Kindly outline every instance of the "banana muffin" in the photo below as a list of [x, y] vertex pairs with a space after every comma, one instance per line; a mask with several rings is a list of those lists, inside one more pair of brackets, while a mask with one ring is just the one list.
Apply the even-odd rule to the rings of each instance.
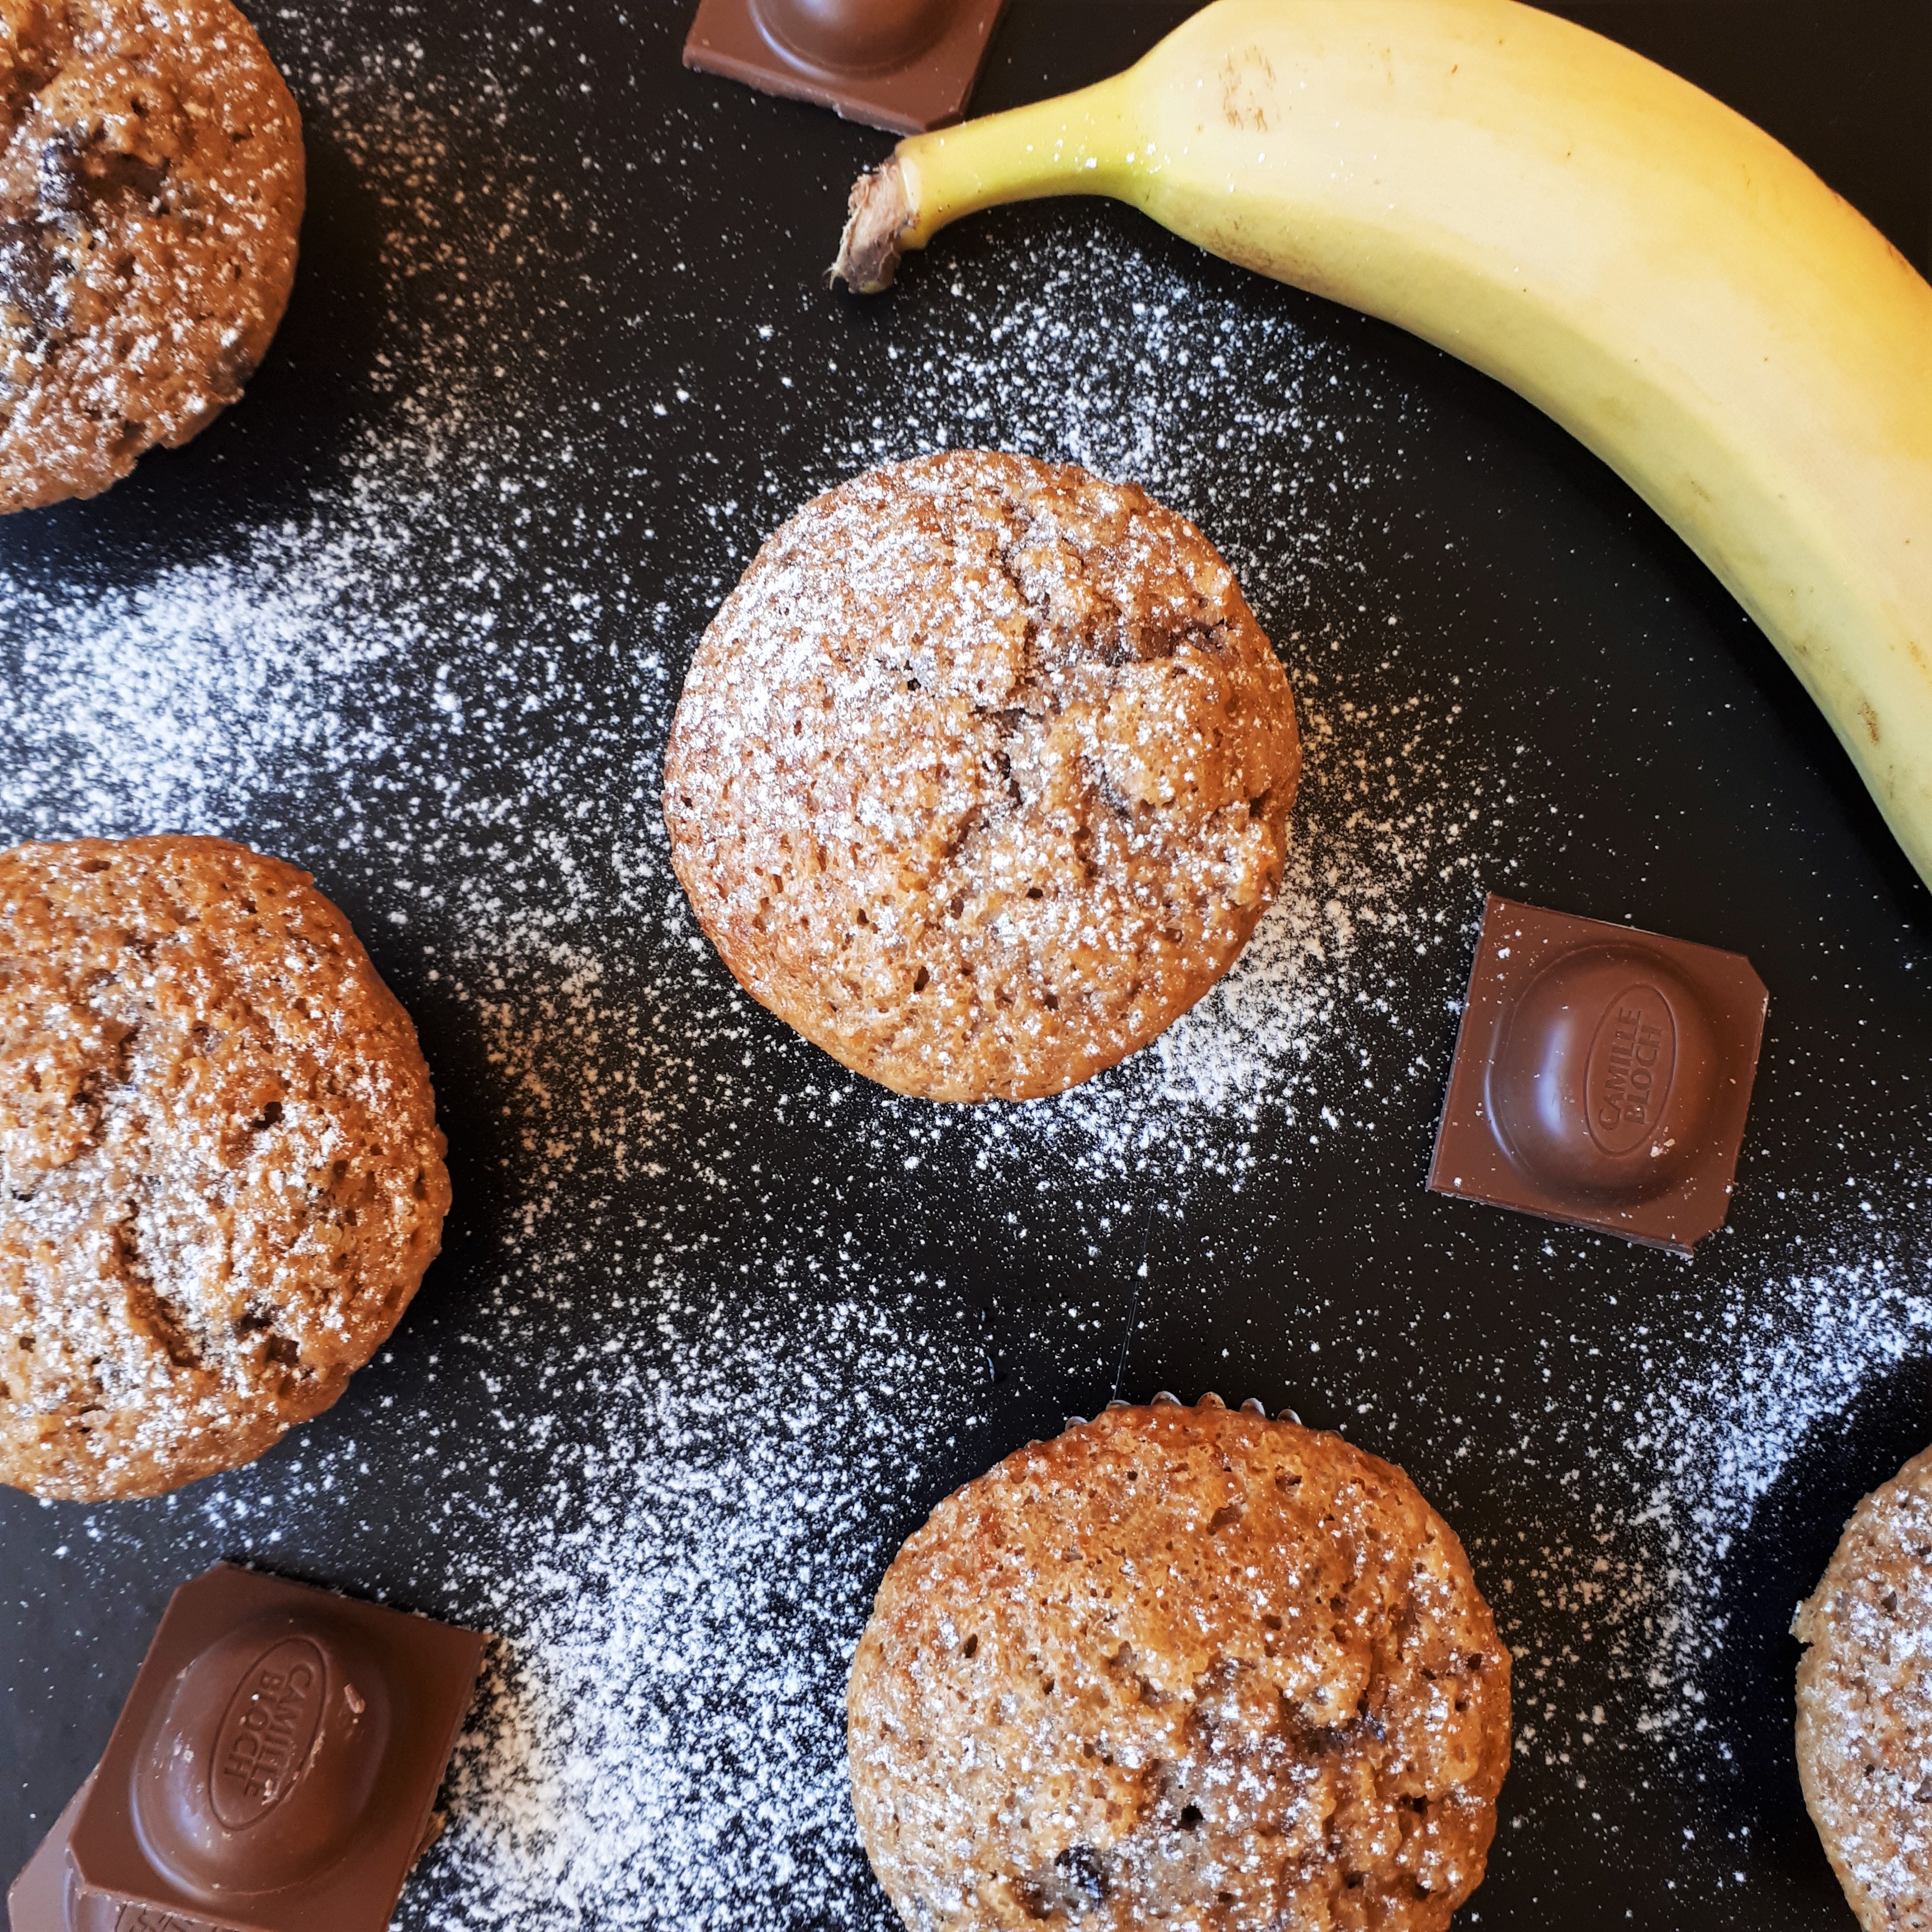
[[0, 0], [0, 513], [98, 494], [125, 475], [151, 446], [184, 444], [235, 400], [266, 351], [291, 292], [304, 196], [304, 158], [298, 109], [250, 23], [227, 0]]
[[1802, 1789], [1832, 1864], [1862, 1925], [1873, 1932], [1932, 1932], [1932, 1450], [1927, 1450], [1858, 1505], [1815, 1592], [1797, 1610], [1792, 1632], [1806, 1647], [1797, 1672], [1796, 1747]]
[[1085, 1932], [1166, 1926], [1268, 1932], [1438, 1932], [1482, 1879], [1510, 1748], [1510, 1659], [1455, 1535], [1400, 1471], [1336, 1437], [1206, 1398], [1196, 1407], [1118, 1408], [1018, 1453], [943, 1503], [890, 1566], [855, 1654], [848, 1696], [848, 1752], [858, 1828], [875, 1871], [903, 1921], [919, 1932], [1078, 1924]]
[[218, 838], [170, 836], [20, 845], [0, 855], [0, 1480], [46, 1498], [93, 1499], [153, 1495], [250, 1460], [330, 1404], [394, 1326], [437, 1250], [449, 1193], [429, 1078], [412, 1026], [341, 914], [295, 867]]
[[1198, 530], [1136, 488], [1015, 455], [960, 450], [889, 466], [854, 478], [806, 506], [766, 543], [705, 634], [685, 684], [666, 756], [663, 801], [674, 864], [704, 932], [750, 994], [848, 1066], [901, 1092], [940, 1100], [1022, 1100], [1060, 1092], [1147, 1045], [1229, 968], [1279, 888], [1300, 751], [1286, 676], [1225, 562]]

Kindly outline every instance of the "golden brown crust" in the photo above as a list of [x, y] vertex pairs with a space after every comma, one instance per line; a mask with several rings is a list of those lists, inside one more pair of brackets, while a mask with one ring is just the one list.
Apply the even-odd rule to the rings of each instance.
[[808, 504], [768, 541], [705, 634], [686, 680], [666, 756], [664, 803], [674, 863], [704, 930], [749, 993], [848, 1066], [900, 1091], [944, 1100], [1030, 1098], [1060, 1091], [1144, 1046], [1202, 995], [1232, 963], [1279, 887], [1300, 754], [1288, 681], [1225, 563], [1199, 531], [1137, 488], [1011, 454], [948, 452], [868, 472]]
[[394, 1327], [437, 1250], [449, 1192], [429, 1077], [411, 1024], [342, 915], [297, 868], [220, 839], [169, 836], [22, 845], [0, 854], [0, 1480], [44, 1496], [88, 1499], [152, 1495], [250, 1460], [331, 1403]]
[[905, 1924], [925, 1932], [1076, 1925], [1089, 1932], [1162, 1924], [1235, 1932], [1345, 1928], [1438, 1932], [1481, 1879], [1510, 1749], [1509, 1660], [1456, 1536], [1399, 1471], [1335, 1436], [1224, 1408], [1209, 1397], [1198, 1408], [1118, 1408], [1015, 1455], [944, 1502], [894, 1560], [855, 1655], [848, 1698], [849, 1754], [859, 1830], [877, 1874]]
[[1858, 1505], [1814, 1593], [1798, 1610], [1792, 1631], [1806, 1648], [1797, 1670], [1796, 1747], [1802, 1789], [1830, 1861], [1862, 1924], [1870, 1932], [1932, 1932], [1932, 1450], [1926, 1450]]
[[229, 0], [0, 0], [0, 514], [101, 491], [128, 472], [147, 448], [184, 444], [234, 400], [267, 350], [292, 286], [305, 190], [304, 150], [296, 104], [252, 28]]

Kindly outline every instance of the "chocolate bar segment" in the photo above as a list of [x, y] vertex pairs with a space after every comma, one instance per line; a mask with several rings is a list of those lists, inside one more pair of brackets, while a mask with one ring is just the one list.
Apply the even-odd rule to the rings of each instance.
[[683, 50], [685, 65], [741, 81], [761, 90], [830, 107], [844, 118], [896, 133], [910, 134], [950, 124], [962, 116], [1006, 0], [702, 0]]
[[432, 1802], [474, 1690], [485, 1641], [476, 1634], [224, 1564], [175, 1593], [100, 1765], [16, 1883], [9, 1899], [14, 1932], [382, 1932], [430, 1826]]
[[1430, 1188], [1687, 1253], [1726, 1218], [1761, 1046], [1768, 995], [1748, 960], [1736, 954], [1604, 922], [1576, 918], [1493, 896], [1488, 901], [1429, 1179]]
[[10, 1932], [69, 1932], [74, 1922], [69, 1912], [68, 1894], [69, 1874], [66, 1846], [74, 1822], [92, 1784], [92, 1774], [70, 1800], [54, 1826], [13, 1884], [8, 1895]]

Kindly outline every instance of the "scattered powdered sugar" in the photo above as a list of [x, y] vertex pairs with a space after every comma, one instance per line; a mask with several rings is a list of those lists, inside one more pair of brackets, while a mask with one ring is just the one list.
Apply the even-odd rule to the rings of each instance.
[[453, 1826], [432, 1859], [450, 1886], [424, 1886], [422, 1898], [460, 1898], [460, 1907], [406, 1904], [400, 1923], [443, 1928], [596, 1924], [889, 1924], [890, 1909], [871, 1900], [847, 1798], [842, 1717], [845, 1670], [878, 1574], [921, 1513], [933, 1450], [952, 1448], [982, 1420], [962, 1411], [973, 1382], [962, 1343], [935, 1335], [916, 1304], [894, 1298], [792, 1310], [790, 1322], [752, 1316], [660, 1278], [651, 1298], [677, 1358], [675, 1373], [625, 1366], [598, 1377], [593, 1420], [559, 1433], [556, 1470], [535, 1507], [492, 1508], [474, 1524], [475, 1554], [453, 1559], [452, 1579], [505, 1639], [492, 1661], [481, 1717], [458, 1751], [448, 1795]]
[[[675, 1016], [701, 1057], [710, 1015], [736, 1032], [743, 1008], [704, 990], [715, 974], [667, 866], [655, 793], [674, 689], [665, 664], [689, 648], [668, 603], [568, 564], [550, 491], [584, 453], [568, 427], [542, 426], [515, 372], [500, 387], [409, 306], [424, 269], [452, 256], [490, 268], [530, 191], [503, 166], [464, 180], [448, 156], [431, 88], [404, 57], [370, 52], [328, 95], [332, 126], [398, 222], [385, 239], [388, 331], [375, 356], [394, 406], [356, 430], [341, 476], [304, 514], [248, 530], [220, 554], [90, 592], [22, 573], [0, 589], [20, 674], [0, 698], [0, 821], [18, 836], [182, 829], [233, 832], [311, 863], [364, 872], [382, 919], [418, 935], [436, 976], [521, 1030], [490, 988], [543, 976], [557, 1010], [635, 1015], [639, 987], [620, 935], [643, 922], [688, 938], [698, 1003]], [[1240, 314], [1140, 265], [1132, 308], [1143, 338], [1132, 362], [1099, 363], [1075, 316], [1095, 274], [1118, 274], [1098, 244], [1041, 278], [1034, 299], [905, 376], [898, 436], [825, 451], [791, 494], [833, 481], [844, 464], [914, 453], [962, 435], [1139, 478], [1220, 537], [1288, 659], [1304, 734], [1304, 770], [1282, 896], [1229, 980], [1148, 1053], [1056, 1102], [980, 1111], [968, 1123], [989, 1158], [1030, 1160], [1042, 1141], [1097, 1171], [1129, 1172], [1157, 1144], [1177, 1176], [1220, 1158], [1226, 1114], [1373, 1130], [1372, 1095], [1390, 1080], [1432, 1078], [1412, 1024], [1385, 995], [1408, 958], [1454, 952], [1479, 901], [1475, 880], [1510, 871], [1497, 837], [1515, 796], [1459, 736], [1454, 689], [1378, 703], [1358, 690], [1412, 644], [1378, 587], [1352, 580], [1348, 520], [1385, 472], [1362, 452], [1334, 452], [1328, 362], [1280, 316]], [[562, 1104], [597, 1145], [614, 1136], [641, 1166], [655, 1157], [594, 1084], [530, 1090], [555, 1132]], [[688, 571], [667, 570], [697, 622], [709, 616], [716, 518], [705, 515]], [[682, 1070], [650, 1084], [636, 1118], [660, 1139], [686, 1132]], [[1230, 360], [1268, 376], [1223, 418], [1190, 428], [1191, 404], [1223, 392]], [[1244, 499], [1247, 452], [1267, 452], [1276, 507], [1258, 520]], [[627, 688], [629, 715], [612, 716], [591, 703], [586, 670]], [[467, 299], [483, 332], [508, 296], [478, 273]], [[1321, 436], [1329, 462], [1316, 481], [1276, 458]], [[485, 195], [504, 220], [478, 232], [454, 204]], [[633, 539], [634, 506], [611, 506], [594, 536]], [[1327, 576], [1350, 583], [1348, 603], [1319, 588]]]
[[[1320, 693], [1302, 688], [1305, 770], [1281, 894], [1232, 973], [1174, 1026], [1112, 1090], [1077, 1090], [1060, 1106], [1093, 1139], [1093, 1159], [1121, 1162], [1160, 1142], [1184, 1165], [1196, 1118], [1258, 1125], [1264, 1119], [1372, 1132], [1391, 1084], [1436, 1077], [1414, 1026], [1413, 1002], [1394, 998], [1416, 959], [1460, 946], [1475, 892], [1473, 854], [1456, 848], [1456, 832], [1479, 812], [1490, 783], [1456, 776], [1446, 751], [1454, 717], [1422, 721], [1419, 704], [1395, 718], [1350, 702], [1340, 733]], [[1375, 758], [1383, 745], [1401, 747], [1400, 778]], [[1252, 1164], [1252, 1142], [1235, 1144], [1238, 1171]]]
[[[748, 330], [738, 380], [767, 376], [787, 440], [692, 452], [689, 425], [720, 402], [670, 348], [590, 404], [563, 379], [571, 338], [531, 327], [516, 291], [638, 208], [598, 189], [539, 196], [508, 134], [544, 112], [482, 61], [456, 88], [406, 46], [366, 48], [340, 26], [310, 33], [302, 82], [312, 137], [345, 158], [384, 225], [368, 352], [374, 392], [304, 490], [202, 555], [97, 582], [16, 552], [0, 581], [0, 831], [10, 837], [179, 829], [224, 832], [304, 862], [349, 906], [423, 1022], [456, 1148], [458, 1238], [414, 1316], [432, 1367], [367, 1371], [343, 1409], [264, 1462], [88, 1538], [162, 1534], [272, 1560], [299, 1534], [313, 1570], [355, 1586], [391, 1517], [411, 1600], [497, 1631], [485, 1696], [455, 1762], [448, 1831], [406, 1893], [398, 1924], [426, 1928], [886, 1924], [855, 1842], [842, 1779], [843, 1673], [885, 1558], [944, 1486], [999, 1458], [972, 1302], [853, 1222], [842, 1192], [862, 1169], [1012, 1185], [1070, 1175], [1114, 1208], [1292, 1181], [1311, 1142], [1376, 1142], [1433, 1082], [1484, 886], [1507, 889], [1522, 814], [1545, 810], [1540, 766], [1464, 733], [1461, 700], [1392, 590], [1366, 574], [1364, 531], [1400, 482], [1405, 421], [1427, 405], [1373, 382], [1279, 308], [1218, 296], [1105, 231], [964, 268], [865, 364], [810, 398], [780, 328]], [[1306, 758], [1282, 893], [1232, 974], [1149, 1051], [1054, 1102], [946, 1112], [870, 1093], [748, 1005], [698, 934], [668, 867], [655, 794], [681, 663], [753, 545], [802, 500], [873, 461], [964, 443], [1012, 448], [1142, 482], [1220, 542], [1290, 670]], [[1578, 1775], [1620, 1702], [1619, 1750], [1692, 1749], [1720, 1670], [1736, 1544], [1801, 1454], [1932, 1330], [1924, 1179], [1902, 1176], [1802, 1265], [1739, 1237], [1697, 1262], [1726, 1283], [1715, 1315], [1655, 1335], [1630, 1383], [1534, 1421], [1543, 1466], [1588, 1471], [1588, 1532], [1478, 1552], [1519, 1656], [1521, 1763]], [[1034, 1339], [1082, 1365], [1120, 1343], [1072, 1289]], [[683, 247], [704, 208], [676, 160], [663, 218]], [[1511, 1444], [1492, 1433], [1474, 1446], [1498, 1488], [1516, 1478]], [[769, 1174], [787, 1149], [811, 1180], [778, 1196]], [[1552, 1270], [1594, 1251], [1552, 1232]]]
[[[1538, 1344], [1552, 1384], [1533, 1448], [1558, 1469], [1575, 1512], [1554, 1511], [1527, 1497], [1514, 1536], [1489, 1539], [1478, 1567], [1501, 1588], [1498, 1616], [1516, 1651], [1516, 1766], [1544, 1772], [1594, 1821], [1606, 1795], [1647, 1785], [1663, 1769], [1681, 1808], [1702, 1797], [1712, 1808], [1684, 1843], [1684, 1869], [1727, 1886], [1754, 1831], [1780, 1828], [1781, 1784], [1765, 1791], [1766, 1755], [1784, 1762], [1790, 1748], [1790, 1706], [1763, 1698], [1767, 1653], [1779, 1658], [1796, 1602], [1811, 1589], [1856, 1495], [1923, 1446], [1924, 1366], [1932, 1340], [1932, 1258], [1924, 1239], [1932, 1162], [1851, 1188], [1849, 1210], [1824, 1203], [1804, 1241], [1780, 1254], [1774, 1239], [1720, 1238], [1714, 1292], [1688, 1322], [1630, 1303], [1630, 1358], [1622, 1371], [1590, 1384], [1559, 1329]], [[1504, 1794], [1518, 1828], [1536, 1798], [1518, 1788]], [[1491, 1453], [1530, 1450], [1502, 1434]]]
[[[1736, 1280], [1711, 1328], [1668, 1350], [1660, 1336], [1655, 1382], [1632, 1394], [1630, 1435], [1602, 1459], [1637, 1485], [1653, 1472], [1622, 1537], [1640, 1553], [1619, 1615], [1645, 1641], [1630, 1646], [1646, 1691], [1636, 1715], [1640, 1730], [1696, 1736], [1708, 1729], [1710, 1669], [1729, 1624], [1732, 1557], [1760, 1502], [1880, 1377], [1922, 1352], [1932, 1334], [1932, 1259], [1918, 1251], [1911, 1220], [1876, 1227], [1862, 1214], [1801, 1272], [1773, 1271]], [[1930, 1175], [1907, 1186], [1906, 1207], [1922, 1217]]]

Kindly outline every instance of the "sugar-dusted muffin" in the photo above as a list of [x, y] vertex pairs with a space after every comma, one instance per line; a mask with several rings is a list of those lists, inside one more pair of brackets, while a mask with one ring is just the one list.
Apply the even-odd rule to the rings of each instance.
[[436, 1252], [450, 1195], [429, 1078], [412, 1026], [341, 914], [294, 867], [220, 839], [171, 836], [22, 845], [0, 854], [0, 1480], [46, 1497], [91, 1499], [152, 1495], [250, 1460], [331, 1403], [394, 1327]]
[[1805, 1802], [1852, 1909], [1868, 1932], [1932, 1932], [1932, 1449], [1928, 1449], [1858, 1505], [1814, 1593], [1797, 1610], [1792, 1632], [1806, 1648], [1797, 1670], [1796, 1748]]
[[846, 1065], [901, 1092], [946, 1101], [1030, 1098], [1060, 1092], [1148, 1044], [1227, 971], [1278, 890], [1300, 756], [1286, 676], [1224, 562], [1198, 530], [1136, 488], [1014, 455], [962, 450], [890, 466], [856, 478], [807, 505], [766, 542], [706, 633], [686, 680], [667, 753], [663, 799], [675, 866], [704, 929], [748, 992]]
[[1112, 1932], [1160, 1925], [1237, 1932], [1438, 1932], [1482, 1879], [1510, 1748], [1510, 1660], [1456, 1536], [1400, 1472], [1335, 1436], [1225, 1408], [1210, 1396], [1196, 1407], [1118, 1408], [1016, 1454], [944, 1502], [895, 1558], [856, 1652], [848, 1690], [848, 1750], [857, 1824], [874, 1870], [904, 1922], [918, 1932], [1028, 1932], [1044, 1924]]
[[254, 30], [230, 0], [0, 0], [0, 513], [98, 493], [126, 474], [148, 447], [184, 444], [235, 400], [266, 352], [292, 286], [306, 184], [298, 110]]

